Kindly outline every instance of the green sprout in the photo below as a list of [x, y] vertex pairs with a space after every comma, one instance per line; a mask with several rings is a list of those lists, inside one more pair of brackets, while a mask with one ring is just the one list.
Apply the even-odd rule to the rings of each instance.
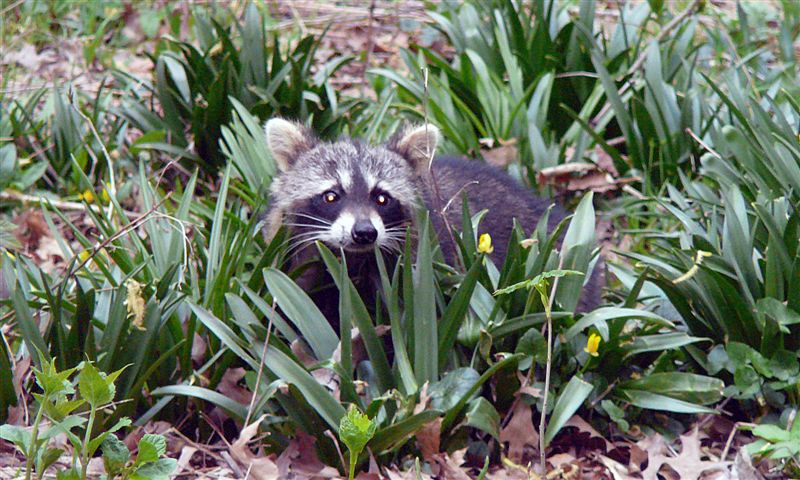
[[346, 415], [341, 418], [339, 426], [339, 436], [341, 440], [348, 447], [349, 453], [349, 480], [354, 480], [355, 469], [359, 456], [366, 445], [374, 435], [377, 428], [377, 423], [369, 418], [366, 414], [360, 412], [355, 405], [351, 405]]

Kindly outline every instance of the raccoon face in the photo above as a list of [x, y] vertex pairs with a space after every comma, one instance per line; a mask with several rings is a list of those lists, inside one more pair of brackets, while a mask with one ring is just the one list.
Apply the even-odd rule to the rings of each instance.
[[280, 119], [271, 119], [266, 126], [267, 140], [280, 173], [272, 182], [270, 194], [270, 212], [267, 222], [271, 234], [283, 223], [292, 231], [293, 246], [300, 247], [320, 240], [336, 251], [341, 248], [351, 252], [367, 252], [376, 247], [389, 251], [401, 249], [406, 230], [419, 199], [418, 183], [420, 172], [426, 169], [438, 136], [438, 130], [431, 126], [418, 128], [402, 133], [385, 145], [373, 146], [350, 140], [343, 140], [332, 143], [322, 142], [313, 137], [303, 126]]

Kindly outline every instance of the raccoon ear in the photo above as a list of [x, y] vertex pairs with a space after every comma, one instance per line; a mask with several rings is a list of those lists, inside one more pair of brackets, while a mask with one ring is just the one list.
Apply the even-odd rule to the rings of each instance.
[[270, 149], [279, 171], [287, 171], [292, 165], [298, 156], [314, 147], [317, 141], [311, 132], [303, 125], [280, 118], [273, 118], [268, 120], [264, 127], [268, 146]]
[[431, 124], [426, 124], [409, 127], [393, 137], [387, 144], [387, 148], [399, 154], [408, 160], [414, 170], [421, 174], [428, 170], [440, 137], [439, 129], [435, 126]]

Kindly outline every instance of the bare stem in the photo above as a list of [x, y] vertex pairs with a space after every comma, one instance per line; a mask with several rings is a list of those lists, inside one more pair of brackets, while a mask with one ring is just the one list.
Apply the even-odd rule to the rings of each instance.
[[550, 381], [552, 358], [552, 326], [551, 305], [550, 301], [544, 302], [547, 330], [547, 352], [545, 376], [545, 382], [543, 395], [542, 408], [539, 425], [540, 457], [541, 472], [544, 476], [546, 472], [545, 432], [546, 424], [546, 414]]
[[250, 419], [252, 417], [255, 401], [258, 395], [260, 384], [263, 374], [264, 364], [273, 325], [273, 317], [275, 314], [276, 305], [274, 299], [271, 306], [272, 314], [269, 319], [267, 332], [263, 346], [259, 364], [259, 368], [253, 392], [244, 424], [245, 427], [249, 425]]

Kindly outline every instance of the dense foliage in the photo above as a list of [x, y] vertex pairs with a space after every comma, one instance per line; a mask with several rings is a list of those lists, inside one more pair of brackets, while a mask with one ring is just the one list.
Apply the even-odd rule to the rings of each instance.
[[[547, 447], [576, 412], [608, 436], [634, 435], [634, 431], [682, 433], [698, 413], [721, 414], [715, 407], [725, 398], [731, 420], [774, 424], [753, 432], [766, 447], [752, 452], [777, 459], [788, 472], [798, 468], [798, 454], [772, 447], [798, 433], [793, 418], [800, 402], [800, 111], [796, 46], [800, 13], [790, 0], [773, 11], [740, 5], [730, 13], [701, 2], [685, 2], [685, 10], [656, 1], [623, 4], [614, 23], [599, 21], [595, 2], [493, 0], [429, 6], [430, 24], [442, 44], [410, 45], [402, 51], [403, 68], [383, 66], [365, 71], [375, 101], [335, 89], [336, 73], [355, 59], [350, 56], [319, 57], [324, 35], [278, 34], [268, 8], [251, 3], [238, 16], [212, 6], [193, 7], [172, 18], [167, 7], [141, 11], [152, 42], [152, 69], [145, 75], [118, 68], [92, 92], [72, 84], [0, 96], [0, 421], [27, 395], [53, 422], [75, 417], [70, 427], [98, 440], [90, 453], [77, 439], [75, 469], [84, 473], [87, 460], [113, 430], [158, 419], [211, 435], [205, 414], [217, 406], [240, 427], [258, 420], [266, 453], [283, 451], [298, 429], [315, 436], [320, 459], [345, 471], [333, 433], [358, 409], [370, 417], [367, 449], [383, 464], [421, 455], [413, 435], [439, 421], [442, 451], [477, 444], [498, 458], [502, 429], [519, 406], [547, 418], [542, 445]], [[364, 305], [347, 275], [346, 259], [319, 244], [320, 257], [339, 288], [341, 328], [335, 331], [285, 268], [288, 243], [285, 231], [267, 243], [260, 233], [266, 190], [276, 170], [260, 126], [274, 115], [303, 120], [325, 139], [347, 134], [375, 142], [386, 138], [404, 121], [430, 121], [442, 129], [447, 151], [478, 156], [490, 147], [515, 146], [509, 173], [538, 190], [541, 169], [556, 169], [575, 180], [586, 165], [611, 180], [570, 189], [563, 197], [575, 213], [550, 233], [544, 217], [530, 237], [517, 225], [504, 265], [493, 265], [479, 236], [481, 219], [493, 212], [463, 212], [465, 231], [456, 233], [459, 265], [446, 265], [424, 213], [396, 268], [383, 267], [379, 305]], [[127, 46], [119, 31], [124, 8], [107, 18], [85, 5], [66, 12], [63, 2], [25, 2], [13, 9], [21, 32], [31, 28], [63, 35], [54, 25], [22, 22], [32, 13], [80, 20], [57, 27], [90, 37], [82, 52], [87, 63], [108, 61], [107, 51]], [[575, 312], [581, 288], [596, 262], [608, 279], [604, 305], [590, 312]], [[93, 372], [117, 403], [112, 410], [91, 399], [72, 371]], [[596, 224], [599, 217], [614, 227], [613, 254], [600, 261]], [[232, 381], [255, 395], [248, 405], [220, 392], [220, 385]], [[73, 400], [60, 419], [48, 405], [57, 395]], [[37, 373], [15, 384], [15, 368], [32, 361]], [[367, 450], [352, 447], [351, 465], [368, 460]], [[44, 373], [60, 380], [55, 394], [41, 380]], [[30, 245], [49, 239], [47, 258]], [[127, 453], [119, 471], [140, 467]], [[20, 449], [27, 455], [45, 444], [28, 441]], [[20, 438], [20, 432], [7, 427], [0, 436]], [[164, 462], [160, 446], [149, 462]], [[39, 452], [34, 469], [48, 468]]]

